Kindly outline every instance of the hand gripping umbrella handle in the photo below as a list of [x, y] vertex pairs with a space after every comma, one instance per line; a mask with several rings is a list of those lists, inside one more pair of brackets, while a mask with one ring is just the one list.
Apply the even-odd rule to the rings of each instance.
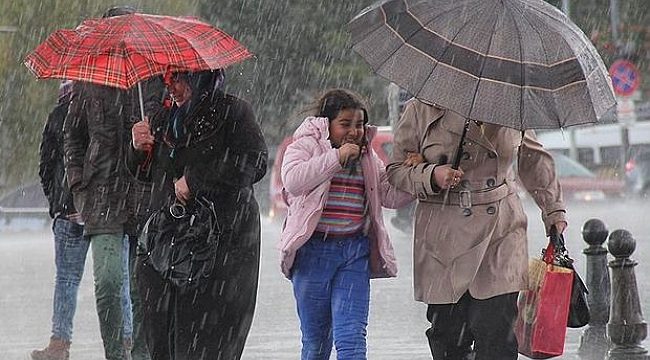
[[[152, 160], [152, 149], [150, 145], [148, 148], [143, 150], [147, 156], [144, 162], [141, 167], [143, 171], [148, 171], [150, 165]], [[138, 88], [139, 104], [141, 116], [141, 121], [145, 120], [145, 115], [143, 102], [142, 87], [140, 82], [138, 82], [137, 85]]]
[[[470, 119], [466, 118], [463, 129], [458, 146], [454, 154], [452, 165], [453, 170], [457, 170], [459, 167], [463, 150], [464, 139], [469, 128], [470, 124]], [[450, 187], [448, 187], [445, 192], [442, 205], [442, 210], [444, 210], [450, 191]]]
[[458, 146], [454, 154], [452, 165], [452, 168], [456, 170], [458, 169], [463, 151], [463, 146], [465, 137], [470, 125], [470, 120], [468, 117], [465, 121], [463, 129]]

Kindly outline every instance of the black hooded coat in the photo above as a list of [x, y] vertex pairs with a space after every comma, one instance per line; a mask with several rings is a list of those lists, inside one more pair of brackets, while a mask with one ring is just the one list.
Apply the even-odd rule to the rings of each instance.
[[[175, 106], [151, 119], [150, 126], [156, 140], [150, 156], [131, 147], [127, 163], [138, 179], [153, 182], [152, 209], [167, 208], [175, 201], [174, 182], [184, 175], [192, 198], [204, 198], [213, 202], [221, 229], [214, 268], [210, 277], [201, 280], [199, 286], [188, 289], [175, 287], [149, 264], [147, 253], [140, 254], [135, 274], [144, 304], [145, 329], [152, 360], [240, 359], [252, 321], [256, 300], [259, 269], [260, 245], [260, 215], [258, 205], [253, 193], [253, 185], [265, 175], [268, 155], [264, 137], [248, 103], [221, 91], [218, 85], [219, 73], [207, 71], [188, 75], [188, 80], [192, 89], [192, 98], [179, 109]], [[178, 138], [173, 135], [174, 121], [182, 125]]]

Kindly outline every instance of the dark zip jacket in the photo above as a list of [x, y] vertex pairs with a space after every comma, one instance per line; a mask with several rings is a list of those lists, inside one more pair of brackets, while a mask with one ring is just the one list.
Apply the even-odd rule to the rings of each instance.
[[66, 216], [77, 212], [74, 206], [71, 192], [69, 190], [65, 174], [63, 141], [63, 126], [65, 118], [67, 114], [70, 101], [70, 96], [66, 96], [61, 98], [56, 106], [49, 115], [42, 133], [42, 138], [40, 146], [39, 175], [42, 187], [49, 204], [49, 211], [50, 217], [54, 219], [59, 216]]

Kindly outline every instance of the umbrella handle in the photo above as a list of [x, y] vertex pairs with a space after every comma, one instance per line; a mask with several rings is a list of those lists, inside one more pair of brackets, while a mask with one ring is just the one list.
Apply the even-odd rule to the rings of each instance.
[[[139, 104], [141, 116], [141, 120], [144, 121], [145, 119], [145, 115], [143, 102], [142, 87], [140, 82], [138, 82], [137, 85], [138, 88]], [[150, 148], [145, 148], [143, 151], [145, 152], [147, 157], [142, 165], [142, 170], [148, 170], [152, 159], [152, 150], [153, 150], [151, 146], [148, 147]]]
[[139, 100], [139, 104], [141, 115], [141, 120], [144, 120], [145, 116], [143, 101], [142, 88], [141, 83], [139, 82], [137, 83], [138, 89]]
[[[452, 165], [452, 169], [457, 170], [459, 167], [461, 158], [463, 151], [463, 147], [464, 139], [469, 128], [470, 124], [470, 119], [466, 118], [463, 129], [458, 146], [455, 151], [453, 160]], [[444, 210], [449, 196], [450, 188], [448, 187], [445, 192], [442, 205], [442, 210]]]
[[460, 139], [459, 144], [455, 152], [452, 164], [452, 168], [456, 170], [458, 169], [463, 151], [463, 146], [465, 137], [470, 125], [470, 119], [466, 118], [463, 129]]

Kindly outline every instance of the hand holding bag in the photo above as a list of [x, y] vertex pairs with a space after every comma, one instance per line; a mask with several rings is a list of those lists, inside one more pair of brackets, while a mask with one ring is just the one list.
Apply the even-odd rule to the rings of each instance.
[[514, 330], [517, 337], [519, 353], [534, 359], [544, 359], [562, 355], [564, 347], [571, 294], [573, 278], [573, 270], [554, 264], [554, 243], [550, 241], [541, 259], [535, 258], [530, 259], [529, 274], [529, 290], [520, 292], [518, 302], [518, 316], [515, 322]]
[[587, 300], [588, 290], [582, 279], [576, 271], [573, 265], [574, 261], [568, 254], [565, 245], [563, 234], [558, 234], [554, 226], [551, 228], [550, 241], [554, 243], [555, 251], [555, 256], [554, 261], [561, 266], [573, 270], [573, 277], [572, 288], [567, 327], [574, 328], [579, 328], [585, 326], [589, 323], [590, 316], [590, 312]]
[[138, 243], [138, 253], [147, 256], [147, 264], [151, 266], [166, 279], [176, 286], [183, 288], [189, 288], [198, 284], [202, 278], [210, 277], [215, 264], [219, 236], [221, 232], [214, 205], [211, 201], [204, 198], [196, 198], [187, 206], [176, 203], [158, 210], [151, 214], [144, 227]]

